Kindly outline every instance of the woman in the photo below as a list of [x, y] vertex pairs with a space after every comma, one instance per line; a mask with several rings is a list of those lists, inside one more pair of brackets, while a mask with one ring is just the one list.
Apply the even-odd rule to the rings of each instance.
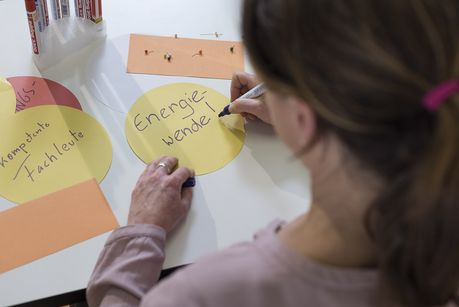
[[[174, 158], [166, 157], [152, 163], [141, 177], [133, 195], [128, 226], [114, 231], [103, 251], [89, 285], [87, 294], [90, 305], [199, 306], [436, 306], [456, 303], [459, 277], [459, 0], [246, 0], [244, 4], [243, 37], [258, 76], [268, 86], [265, 103], [257, 100], [236, 100], [230, 108], [231, 112], [272, 123], [278, 135], [309, 170], [312, 182], [312, 209], [289, 223], [275, 222], [256, 235], [254, 241], [241, 243], [202, 259], [155, 286], [164, 256], [164, 237], [186, 213], [190, 205], [191, 191], [180, 186], [192, 172], [184, 167], [169, 173], [177, 162]], [[232, 84], [232, 99], [236, 98], [256, 84], [256, 79], [246, 74], [236, 74]]]

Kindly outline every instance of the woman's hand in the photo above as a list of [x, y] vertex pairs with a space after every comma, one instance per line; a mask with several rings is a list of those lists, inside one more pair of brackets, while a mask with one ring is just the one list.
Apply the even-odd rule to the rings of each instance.
[[248, 73], [242, 72], [237, 72], [233, 75], [231, 85], [231, 99], [232, 103], [230, 104], [229, 111], [234, 114], [241, 114], [245, 118], [249, 120], [254, 120], [259, 119], [267, 123], [271, 124], [271, 121], [268, 109], [262, 98], [256, 99], [237, 99], [241, 96], [260, 83], [254, 75]]
[[170, 232], [186, 215], [190, 207], [192, 199], [192, 188], [182, 188], [182, 186], [188, 178], [194, 176], [194, 172], [187, 168], [181, 167], [172, 172], [178, 162], [177, 158], [171, 157], [162, 157], [148, 165], [140, 177], [133, 191], [128, 220], [128, 224], [153, 224], [163, 228], [166, 232]]

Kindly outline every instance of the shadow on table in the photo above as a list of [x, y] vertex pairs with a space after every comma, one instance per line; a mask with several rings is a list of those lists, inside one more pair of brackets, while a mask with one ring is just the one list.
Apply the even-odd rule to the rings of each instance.
[[247, 135], [245, 145], [250, 149], [252, 156], [266, 172], [276, 186], [283, 190], [296, 195], [302, 198], [309, 199], [310, 195], [309, 190], [310, 183], [309, 178], [308, 171], [300, 161], [294, 157], [294, 154], [278, 139], [271, 125], [256, 121], [258, 122], [249, 122], [246, 126]]

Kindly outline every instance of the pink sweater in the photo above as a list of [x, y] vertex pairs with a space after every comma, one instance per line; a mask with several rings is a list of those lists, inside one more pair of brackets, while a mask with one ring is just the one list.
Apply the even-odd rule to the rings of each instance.
[[212, 306], [226, 307], [315, 306], [343, 306], [348, 307], [378, 306], [378, 274], [376, 270], [349, 270], [323, 266], [293, 254], [278, 240], [276, 233], [282, 225], [280, 221], [276, 221], [255, 235], [253, 241], [241, 243], [203, 258], [184, 269], [180, 270], [165, 280], [157, 284], [164, 258], [165, 233], [162, 229], [152, 225], [136, 225], [119, 228], [113, 232], [99, 258], [87, 290], [87, 298], [90, 306]]

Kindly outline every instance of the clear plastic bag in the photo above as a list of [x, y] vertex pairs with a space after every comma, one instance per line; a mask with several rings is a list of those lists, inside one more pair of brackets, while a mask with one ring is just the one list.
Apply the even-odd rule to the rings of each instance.
[[[105, 23], [102, 18], [102, 0], [76, 0], [71, 5], [68, 0], [25, 0], [27, 15], [32, 43], [33, 59], [38, 69], [42, 71], [60, 62], [72, 54], [84, 48], [94, 42], [106, 37]], [[72, 11], [75, 12], [75, 16], [70, 16]]]
[[92, 20], [76, 17], [67, 17], [51, 21], [49, 25], [41, 34], [41, 49], [39, 54], [33, 54], [35, 64], [40, 71], [48, 68], [60, 62], [68, 56], [84, 48], [96, 40], [105, 38], [106, 34], [105, 23], [106, 22], [102, 21], [96, 24]]

